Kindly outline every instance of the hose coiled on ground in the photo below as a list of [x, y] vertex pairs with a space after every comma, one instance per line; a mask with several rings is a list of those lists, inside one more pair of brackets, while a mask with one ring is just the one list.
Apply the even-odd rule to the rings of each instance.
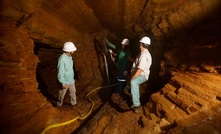
[[64, 126], [73, 122], [79, 119], [79, 120], [83, 120], [87, 118], [91, 113], [94, 107], [94, 103], [93, 100], [88, 97], [90, 94], [98, 90], [103, 88], [107, 88], [112, 87], [118, 85], [116, 84], [112, 84], [114, 85], [104, 86], [98, 87], [94, 89], [86, 95], [86, 97], [91, 103], [91, 107], [89, 111], [84, 117], [79, 117], [81, 116], [76, 117], [73, 119], [66, 122], [55, 124], [50, 125], [48, 126], [44, 129], [43, 130], [41, 133], [42, 134], [46, 134], [44, 133], [50, 129], [62, 126]]

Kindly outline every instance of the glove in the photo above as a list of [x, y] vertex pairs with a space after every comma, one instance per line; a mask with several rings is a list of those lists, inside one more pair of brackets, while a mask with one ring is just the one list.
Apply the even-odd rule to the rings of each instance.
[[128, 72], [126, 70], [125, 72], [124, 70], [123, 75], [126, 76]]
[[112, 54], [113, 53], [112, 49], [107, 50]]

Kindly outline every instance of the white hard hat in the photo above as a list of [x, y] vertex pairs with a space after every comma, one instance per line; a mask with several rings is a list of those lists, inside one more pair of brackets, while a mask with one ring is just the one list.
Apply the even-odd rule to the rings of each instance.
[[150, 45], [151, 43], [150, 38], [145, 36], [146, 37], [144, 37], [138, 42], [145, 44], [146, 45]]
[[77, 49], [74, 44], [73, 42], [66, 42], [65, 44], [64, 42], [63, 51], [68, 52], [72, 52], [77, 50]]
[[129, 40], [126, 38], [122, 40], [121, 44], [125, 45], [129, 45]]

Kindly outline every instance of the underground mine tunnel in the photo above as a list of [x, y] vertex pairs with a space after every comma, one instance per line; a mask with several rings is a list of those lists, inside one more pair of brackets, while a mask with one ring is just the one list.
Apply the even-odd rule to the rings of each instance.
[[[0, 79], [1, 88], [0, 93], [1, 97], [0, 108], [0, 134], [36, 134], [43, 133], [60, 134], [79, 133], [108, 134], [112, 133], [121, 134], [133, 133], [138, 134], [167, 133], [172, 134], [176, 133], [183, 134], [217, 134], [221, 133], [221, 37], [221, 2], [217, 0], [136, 0], [67, 0], [63, 1], [39, 0], [9, 0], [1, 0], [0, 39]], [[117, 87], [116, 78], [116, 67], [109, 53], [105, 53], [107, 49], [102, 42], [106, 39], [119, 47], [123, 38], [128, 38], [130, 42], [129, 48], [131, 52], [131, 57], [135, 59], [139, 52], [139, 40], [144, 36], [148, 36], [152, 40], [149, 49], [153, 61], [151, 66], [149, 80], [140, 86], [140, 98], [143, 112], [136, 114], [130, 109], [131, 100], [128, 94], [117, 96], [112, 93]], [[73, 107], [69, 104], [68, 92], [65, 97], [64, 104], [60, 107], [56, 107], [58, 92], [61, 86], [57, 79], [57, 66], [58, 58], [62, 53], [63, 44], [68, 41], [72, 41], [76, 46], [77, 50], [73, 55], [77, 101], [77, 105]]]

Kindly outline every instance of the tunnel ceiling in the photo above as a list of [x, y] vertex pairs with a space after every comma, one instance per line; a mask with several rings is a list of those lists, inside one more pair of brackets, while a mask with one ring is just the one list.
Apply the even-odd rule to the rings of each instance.
[[[198, 1], [172, 0], [138, 0], [140, 1], [132, 0], [121, 0], [123, 1], [115, 0], [110, 1], [108, 0], [98, 0], [94, 1], [88, 0], [80, 0], [76, 1], [70, 0], [63, 1], [57, 0], [53, 1], [47, 0], [34, 0], [30, 1], [22, 0], [21, 1], [13, 0], [9, 1], [5, 0], [1, 0], [1, 16], [6, 16], [17, 23], [17, 27], [23, 24], [29, 29], [30, 36], [34, 39], [42, 42], [46, 44], [51, 44], [55, 47], [60, 47], [63, 42], [67, 40], [73, 40], [80, 45], [81, 42], [87, 41], [85, 35], [92, 36], [103, 31], [104, 36], [109, 36], [119, 40], [124, 37], [135, 38], [137, 35], [152, 34], [156, 37], [168, 36], [169, 32], [172, 32], [173, 30], [185, 28], [187, 23], [197, 23], [200, 18], [202, 18], [210, 13], [212, 9], [216, 9], [217, 6], [220, 5], [218, 1], [214, 0], [208, 3], [207, 0]], [[190, 9], [192, 13], [189, 13]], [[110, 35], [107, 33], [113, 33]], [[106, 30], [109, 32], [104, 32]]]

